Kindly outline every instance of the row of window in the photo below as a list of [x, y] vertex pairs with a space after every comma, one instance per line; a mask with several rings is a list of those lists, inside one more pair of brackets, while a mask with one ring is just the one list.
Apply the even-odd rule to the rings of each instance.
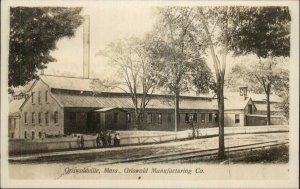
[[[29, 132], [25, 131], [24, 132], [24, 138], [27, 139], [32, 139], [32, 140], [36, 138], [36, 135], [35, 131], [32, 131], [31, 134]], [[38, 132], [38, 136], [37, 137], [40, 138], [45, 138], [46, 137], [46, 133], [44, 132]], [[60, 135], [60, 130], [58, 134]]]
[[[196, 113], [191, 114], [187, 113], [185, 115], [185, 122], [190, 122], [192, 119], [194, 123], [197, 123], [198, 121], [198, 114]], [[218, 114], [208, 113], [208, 121], [209, 123], [213, 122], [213, 116], [215, 122], [218, 122]], [[154, 123], [154, 113], [147, 113], [147, 123], [149, 124]], [[163, 115], [162, 113], [156, 113], [156, 123], [162, 124]], [[172, 120], [172, 113], [167, 113], [166, 115], [166, 119], [169, 124]], [[201, 123], [205, 123], [206, 121], [205, 116], [206, 118], [206, 114], [200, 114], [200, 121]], [[131, 114], [129, 113], [127, 113], [127, 122], [130, 123], [131, 121]], [[114, 115], [114, 121], [116, 124], [118, 115], [116, 112]], [[141, 113], [141, 119], [145, 118], [144, 117], [143, 113], [142, 115]], [[180, 121], [180, 116], [179, 119]]]
[[[42, 102], [42, 98], [41, 100], [42, 96], [42, 92], [40, 90], [38, 93], [38, 103], [41, 103]], [[31, 95], [31, 99], [33, 105], [35, 102], [35, 92], [32, 92]], [[48, 101], [48, 91], [45, 91], [44, 97], [46, 104]]]
[[[185, 115], [185, 121], [186, 123], [191, 122], [191, 119], [194, 123], [198, 123], [198, 114], [196, 113], [191, 114], [187, 113]], [[214, 122], [218, 122], [218, 115], [217, 113], [213, 114], [214, 113], [208, 113], [208, 123], [212, 123], [213, 121], [213, 116], [214, 118]], [[147, 123], [149, 123], [149, 124], [154, 122], [153, 115], [155, 113], [148, 113], [147, 116]], [[206, 122], [206, 118], [205, 118], [207, 114], [200, 114], [200, 121], [201, 123], [205, 123]], [[157, 113], [157, 123], [161, 124], [162, 122], [162, 113]], [[240, 114], [235, 114], [235, 123], [240, 123]], [[168, 113], [167, 116], [167, 122], [170, 123], [171, 121], [171, 113]], [[131, 120], [130, 115], [129, 113], [128, 116], [128, 120]], [[179, 116], [179, 122], [180, 120], [180, 114]]]
[[[50, 119], [49, 116], [50, 118], [50, 114], [49, 112], [45, 112], [44, 115], [44, 121], [46, 125], [49, 123]], [[43, 114], [44, 113], [40, 112], [37, 114], [38, 124], [42, 124]], [[57, 124], [58, 122], [58, 111], [56, 111], [53, 113], [54, 123]], [[36, 114], [37, 113], [33, 112], [31, 114], [31, 123], [34, 124], [35, 124]], [[24, 112], [24, 120], [25, 124], [28, 124], [28, 113], [26, 112]]]

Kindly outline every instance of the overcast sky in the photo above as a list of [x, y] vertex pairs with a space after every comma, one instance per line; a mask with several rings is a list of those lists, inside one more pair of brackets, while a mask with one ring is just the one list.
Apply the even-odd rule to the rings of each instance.
[[[140, 37], [151, 30], [155, 21], [155, 15], [152, 7], [144, 6], [126, 8], [118, 6], [111, 7], [108, 6], [104, 7], [93, 7], [84, 8], [81, 15], [90, 15], [90, 77], [104, 77], [110, 75], [111, 67], [107, 65], [106, 60], [100, 56], [96, 56], [96, 54], [100, 49], [104, 49], [107, 44], [121, 38], [125, 38], [133, 36]], [[57, 62], [48, 63], [48, 67], [45, 71], [45, 74], [62, 74], [76, 76], [82, 76], [83, 52], [83, 26], [78, 28], [74, 37], [70, 39], [64, 38], [58, 41], [56, 50], [51, 53], [57, 60]]]

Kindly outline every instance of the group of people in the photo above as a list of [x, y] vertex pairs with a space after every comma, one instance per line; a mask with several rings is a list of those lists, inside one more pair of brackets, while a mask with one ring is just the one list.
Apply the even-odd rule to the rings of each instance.
[[[114, 132], [110, 131], [112, 132], [106, 131], [104, 132], [100, 131], [100, 134], [99, 132], [96, 138], [96, 141], [97, 147], [101, 147], [101, 146], [105, 147], [108, 146], [112, 146], [112, 133]], [[113, 140], [113, 145], [115, 146], [119, 146], [120, 144], [120, 135], [119, 133], [115, 133]]]
[[[96, 139], [96, 143], [97, 147], [101, 147], [114, 146], [119, 146], [120, 144], [120, 135], [119, 133], [115, 133], [114, 136], [113, 141], [113, 145], [112, 142], [112, 135], [114, 132], [112, 131], [108, 131], [102, 132], [101, 130], [99, 134], [98, 132]], [[83, 135], [79, 136], [78, 137], [78, 143], [80, 148], [82, 149], [84, 148], [84, 144], [85, 140]]]

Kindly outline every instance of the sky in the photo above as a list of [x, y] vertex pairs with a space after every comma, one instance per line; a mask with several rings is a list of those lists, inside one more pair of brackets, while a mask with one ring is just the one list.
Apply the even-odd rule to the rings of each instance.
[[[103, 50], [108, 43], [113, 42], [118, 39], [127, 38], [132, 36], [141, 37], [152, 29], [155, 21], [155, 16], [154, 11], [151, 7], [141, 6], [126, 8], [114, 5], [113, 8], [108, 6], [102, 7], [85, 7], [82, 11], [81, 15], [90, 15], [90, 75], [92, 78], [105, 77], [111, 75], [112, 67], [107, 62], [105, 58], [100, 56], [96, 56], [96, 54], [99, 50]], [[51, 52], [51, 55], [57, 59], [57, 61], [48, 64], [48, 68], [44, 70], [45, 74], [65, 75], [74, 76], [82, 76], [83, 56], [83, 26], [80, 26], [76, 31], [74, 38], [63, 38], [58, 41], [56, 50]]]
[[[115, 77], [115, 68], [102, 56], [96, 55], [99, 50], [105, 50], [106, 45], [119, 39], [134, 37], [143, 37], [146, 33], [151, 31], [157, 19], [154, 6], [139, 4], [133, 4], [126, 6], [121, 3], [112, 3], [108, 4], [101, 4], [101, 6], [92, 6], [84, 7], [81, 14], [90, 16], [90, 78], [97, 78], [104, 79]], [[62, 75], [79, 77], [83, 77], [83, 26], [76, 29], [75, 37], [70, 38], [63, 38], [58, 41], [56, 50], [52, 51], [51, 55], [58, 60], [48, 64], [48, 68], [44, 70], [44, 74], [57, 75]], [[233, 66], [238, 63], [252, 62], [259, 60], [254, 55], [235, 58], [230, 54], [227, 57], [226, 73], [228, 74]], [[213, 62], [209, 52], [207, 58], [206, 56], [207, 64], [214, 73]]]

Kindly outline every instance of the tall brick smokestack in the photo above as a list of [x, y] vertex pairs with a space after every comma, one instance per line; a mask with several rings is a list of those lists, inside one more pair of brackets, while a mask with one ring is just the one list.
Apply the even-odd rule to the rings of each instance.
[[90, 64], [90, 19], [89, 15], [85, 15], [84, 17], [83, 30], [83, 77], [85, 78], [89, 78]]

